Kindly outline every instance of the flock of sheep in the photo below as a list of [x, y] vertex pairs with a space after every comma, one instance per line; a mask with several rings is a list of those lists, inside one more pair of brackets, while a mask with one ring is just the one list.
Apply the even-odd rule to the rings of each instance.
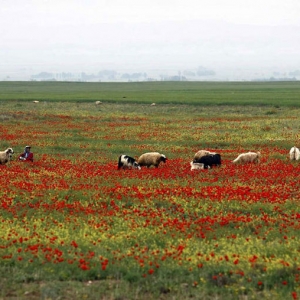
[[[165, 155], [158, 152], [149, 152], [141, 155], [137, 160], [127, 155], [120, 155], [118, 162], [118, 169], [139, 169], [143, 166], [149, 167], [154, 166], [157, 168], [161, 162], [165, 163], [167, 159]], [[206, 150], [199, 150], [194, 156], [193, 160], [190, 162], [191, 170], [209, 169], [215, 166], [221, 166], [221, 155], [217, 153]], [[259, 152], [248, 152], [246, 153], [239, 154], [237, 158], [232, 161], [234, 164], [239, 163], [243, 164], [250, 163], [260, 163], [261, 153]], [[300, 150], [295, 146], [289, 151], [290, 160], [300, 160]]]
[[[118, 169], [138, 169], [140, 170], [143, 165], [149, 168], [153, 166], [157, 168], [161, 162], [166, 162], [167, 158], [165, 155], [158, 152], [149, 152], [141, 155], [137, 160], [134, 158], [127, 155], [120, 155], [118, 161]], [[199, 150], [194, 156], [193, 160], [190, 162], [191, 170], [204, 169], [209, 169], [215, 166], [221, 166], [221, 155], [217, 153], [204, 150]], [[261, 154], [259, 152], [249, 152], [240, 154], [232, 163], [259, 163]]]
[[[120, 155], [118, 162], [118, 169], [141, 169], [142, 166], [150, 167], [153, 166], [157, 168], [161, 162], [166, 162], [167, 158], [165, 155], [158, 152], [149, 152], [141, 155], [137, 160], [134, 158], [127, 155]], [[214, 166], [221, 166], [221, 155], [217, 153], [204, 150], [199, 150], [194, 156], [193, 160], [190, 162], [191, 170], [204, 169], [208, 169]], [[261, 155], [260, 152], [248, 152], [240, 154], [237, 158], [232, 161], [234, 163], [259, 163]], [[12, 148], [8, 148], [5, 150], [0, 152], [0, 165], [4, 165], [10, 161], [14, 152]], [[300, 160], [300, 150], [295, 146], [290, 149], [289, 155], [291, 160]]]

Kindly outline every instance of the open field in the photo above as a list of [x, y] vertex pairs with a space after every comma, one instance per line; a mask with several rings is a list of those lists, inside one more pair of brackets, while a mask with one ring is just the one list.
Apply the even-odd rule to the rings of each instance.
[[[299, 83], [172, 83], [114, 84], [2, 82], [0, 100], [0, 151], [12, 146], [16, 154], [9, 164], [0, 167], [2, 182], [0, 188], [0, 299], [200, 299], [299, 299], [300, 291], [300, 192], [300, 161], [290, 161], [287, 154], [293, 145], [300, 147], [300, 130]], [[136, 170], [117, 170], [117, 162], [119, 154], [126, 154], [136, 157], [147, 151], [159, 151], [168, 157], [167, 163], [155, 168]], [[222, 157], [222, 167], [208, 170], [190, 171], [190, 162], [199, 148], [219, 152]], [[262, 157], [260, 164], [236, 165], [231, 162], [240, 152], [261, 151]], [[27, 144], [31, 144], [35, 159], [33, 163], [19, 162], [17, 158]], [[96, 99], [102, 101], [100, 105], [95, 104]]]
[[153, 102], [164, 104], [182, 104], [205, 105], [266, 105], [293, 106], [300, 107], [299, 94], [300, 96], [300, 82], [230, 82], [226, 83], [218, 82], [148, 82], [126, 83], [95, 83], [61, 82], [0, 82], [0, 100], [4, 101], [11, 100], [22, 100], [67, 101], [75, 101], [79, 102], [100, 100], [99, 101], [119, 103], [140, 103], [149, 104]]

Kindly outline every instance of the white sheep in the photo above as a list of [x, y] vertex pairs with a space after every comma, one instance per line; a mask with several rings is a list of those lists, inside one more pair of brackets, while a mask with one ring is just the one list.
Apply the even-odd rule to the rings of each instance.
[[289, 154], [290, 156], [290, 160], [299, 160], [300, 158], [300, 150], [295, 146], [291, 148]]
[[12, 159], [12, 154], [13, 156], [14, 152], [12, 148], [9, 148], [4, 151], [0, 151], [0, 165], [3, 165], [7, 163]]
[[196, 154], [195, 152], [194, 159], [192, 160], [196, 161], [194, 160], [198, 160], [202, 157], [208, 155], [212, 155], [216, 154], [215, 152], [211, 152], [207, 150], [199, 150]]
[[259, 152], [246, 152], [248, 153], [243, 153], [239, 155], [238, 156], [235, 160], [231, 161], [234, 163], [259, 163], [260, 161], [261, 153]]
[[145, 153], [140, 156], [137, 161], [140, 166], [145, 166], [149, 168], [151, 165], [155, 166], [157, 169], [161, 161], [165, 163], [167, 159], [165, 155], [158, 152], [148, 152], [150, 153]]
[[[190, 162], [191, 168], [191, 170], [200, 170], [205, 168], [205, 165], [202, 163], [195, 163], [192, 161]], [[210, 167], [211, 166], [208, 166], [208, 170]]]

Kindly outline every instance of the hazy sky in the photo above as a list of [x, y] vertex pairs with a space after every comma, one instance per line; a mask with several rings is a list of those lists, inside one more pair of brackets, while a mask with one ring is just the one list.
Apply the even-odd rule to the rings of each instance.
[[179, 70], [196, 68], [202, 66], [216, 71], [234, 69], [246, 72], [250, 70], [261, 74], [268, 69], [281, 72], [300, 70], [300, 0], [225, 0], [97, 0], [0, 0], [0, 75], [17, 72], [32, 73], [41, 71], [58, 72], [64, 71], [81, 72], [97, 72], [104, 69], [111, 69], [127, 71], [147, 71], [151, 69]]

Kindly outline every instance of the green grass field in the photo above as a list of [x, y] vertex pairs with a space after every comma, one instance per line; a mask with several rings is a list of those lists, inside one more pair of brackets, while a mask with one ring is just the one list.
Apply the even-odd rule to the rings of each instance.
[[222, 82], [151, 82], [129, 83], [83, 83], [61, 82], [0, 82], [0, 88], [1, 92], [0, 97], [0, 101], [17, 100], [61, 101], [75, 101], [79, 102], [88, 101], [97, 101], [123, 103], [144, 103], [148, 104], [153, 102], [163, 104], [213, 105], [259, 105], [282, 106], [300, 106], [300, 82], [230, 82], [226, 83]]

